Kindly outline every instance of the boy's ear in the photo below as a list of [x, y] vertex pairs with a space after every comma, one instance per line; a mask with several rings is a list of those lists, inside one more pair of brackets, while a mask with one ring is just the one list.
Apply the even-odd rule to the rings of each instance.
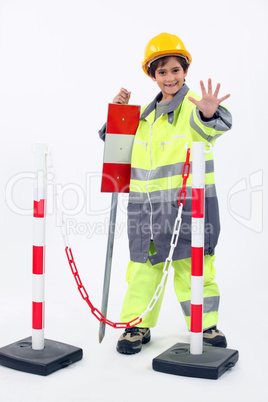
[[184, 77], [186, 77], [188, 73], [189, 67], [189, 65], [187, 69], [185, 73], [184, 71]]

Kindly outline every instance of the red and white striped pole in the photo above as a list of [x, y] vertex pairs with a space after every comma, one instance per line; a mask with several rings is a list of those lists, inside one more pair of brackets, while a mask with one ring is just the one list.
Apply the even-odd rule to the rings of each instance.
[[190, 350], [190, 354], [202, 354], [203, 350], [203, 277], [204, 255], [204, 212], [205, 200], [204, 196], [205, 186], [205, 142], [193, 142], [192, 153], [192, 232], [191, 237], [192, 241], [191, 256], [191, 327]]
[[45, 293], [45, 243], [46, 221], [46, 210], [47, 188], [47, 160], [48, 146], [45, 144], [34, 144], [33, 150], [35, 153], [35, 171], [36, 175], [34, 187], [33, 225], [33, 252], [32, 275], [32, 349], [36, 350], [40, 350], [44, 349], [44, 333]]

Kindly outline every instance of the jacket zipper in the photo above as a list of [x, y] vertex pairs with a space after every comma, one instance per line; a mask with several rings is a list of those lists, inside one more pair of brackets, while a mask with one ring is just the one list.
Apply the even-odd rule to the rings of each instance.
[[[149, 124], [151, 128], [150, 133], [150, 156], [151, 168], [148, 174], [146, 184], [146, 190], [149, 203], [150, 207], [150, 228], [151, 238], [153, 241], [153, 224], [152, 209], [152, 205], [149, 192], [148, 189], [148, 183], [152, 170], [153, 166], [152, 155], [152, 138], [153, 128], [155, 124], [157, 121], [161, 116], [151, 125], [151, 124], [145, 117], [145, 119]], [[169, 141], [167, 142], [161, 142], [161, 150], [163, 150], [164, 143], [165, 144], [167, 144], [172, 142], [173, 141]], [[178, 135], [173, 137], [173, 139], [178, 138], [184, 137], [187, 135], [185, 134], [181, 134], [183, 135]], [[143, 143], [137, 140], [137, 142], [144, 144], [147, 148], [148, 143]]]
[[153, 225], [152, 220], [153, 222], [152, 211], [152, 205], [149, 192], [148, 189], [148, 183], [152, 170], [153, 166], [152, 155], [152, 138], [153, 128], [155, 124], [158, 119], [156, 119], [152, 126], [151, 124], [145, 117], [145, 120], [149, 123], [151, 128], [150, 133], [150, 157], [151, 167], [147, 177], [146, 186], [146, 190], [149, 203], [150, 207], [150, 226], [151, 240], [153, 240]]

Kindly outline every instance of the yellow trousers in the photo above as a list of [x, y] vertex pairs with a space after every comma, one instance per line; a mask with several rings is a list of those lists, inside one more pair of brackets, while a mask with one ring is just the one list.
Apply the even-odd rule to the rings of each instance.
[[[130, 261], [127, 270], [126, 279], [128, 283], [128, 287], [123, 304], [120, 319], [121, 322], [128, 322], [140, 316], [147, 308], [162, 278], [164, 263], [160, 263], [153, 266], [148, 259], [146, 263], [138, 263]], [[215, 257], [208, 255], [204, 257], [204, 290], [203, 313], [203, 329], [206, 329], [217, 324], [218, 316], [219, 298], [220, 298], [218, 286], [214, 280], [215, 276], [215, 270], [214, 265]], [[191, 284], [191, 258], [181, 260], [173, 261], [172, 265], [174, 269], [174, 287], [176, 295], [181, 305], [188, 328], [190, 329]], [[151, 328], [156, 325], [162, 302], [164, 293], [164, 288], [160, 297], [152, 310], [143, 319], [137, 326]], [[153, 242], [151, 242], [150, 255], [155, 253]]]

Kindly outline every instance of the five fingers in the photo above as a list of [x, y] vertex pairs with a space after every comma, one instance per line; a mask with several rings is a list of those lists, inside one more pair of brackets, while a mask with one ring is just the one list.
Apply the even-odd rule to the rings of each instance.
[[[201, 88], [202, 96], [203, 97], [207, 94], [216, 97], [217, 99], [219, 94], [220, 88], [220, 83], [217, 84], [214, 94], [212, 95], [212, 81], [209, 77], [208, 82], [208, 90], [206, 93], [206, 89], [203, 81], [201, 79], [200, 84]], [[229, 94], [225, 96], [219, 99], [218, 98], [219, 103], [220, 103], [224, 100], [230, 97], [230, 94]]]

